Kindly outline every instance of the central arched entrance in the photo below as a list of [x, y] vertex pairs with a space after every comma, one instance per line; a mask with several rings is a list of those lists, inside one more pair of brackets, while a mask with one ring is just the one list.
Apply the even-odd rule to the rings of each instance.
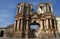
[[39, 30], [40, 24], [34, 21], [33, 23], [30, 23], [29, 30], [29, 38], [35, 38], [36, 37], [34, 33], [37, 32], [38, 28]]

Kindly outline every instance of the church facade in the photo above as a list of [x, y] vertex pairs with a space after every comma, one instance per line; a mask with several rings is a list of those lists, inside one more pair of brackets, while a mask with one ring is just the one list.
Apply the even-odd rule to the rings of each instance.
[[[17, 3], [17, 7], [16, 14], [14, 24], [13, 30], [9, 30], [13, 32], [10, 32], [14, 34], [10, 36], [12, 36], [13, 37], [17, 37], [26, 38], [24, 37], [30, 38], [43, 37], [54, 37], [58, 36], [57, 22], [56, 18], [53, 12], [52, 5], [53, 4], [44, 2], [38, 4], [36, 12], [33, 12], [33, 5], [28, 3], [22, 2], [18, 4]], [[4, 35], [4, 37], [8, 37], [6, 36], [10, 37], [9, 36], [8, 34], [10, 33], [5, 33], [7, 32], [7, 28], [5, 32]]]

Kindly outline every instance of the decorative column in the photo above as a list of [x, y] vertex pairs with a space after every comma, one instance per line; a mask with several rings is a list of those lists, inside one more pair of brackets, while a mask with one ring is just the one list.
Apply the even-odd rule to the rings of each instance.
[[48, 19], [46, 19], [46, 29], [49, 29], [48, 24]]
[[20, 20], [18, 20], [17, 24], [18, 22], [17, 27], [17, 31], [19, 31], [19, 24]]
[[52, 20], [50, 18], [50, 29], [54, 29], [52, 27]]
[[27, 19], [26, 26], [26, 30], [28, 30], [28, 21]]
[[21, 22], [20, 31], [20, 37], [22, 37], [22, 20], [21, 18]]
[[43, 25], [42, 21], [40, 21], [41, 25], [40, 23], [41, 27], [41, 29], [43, 29]]
[[46, 20], [44, 20], [44, 29], [46, 29], [46, 26], [45, 28], [46, 24]]
[[25, 29], [26, 38], [28, 38], [28, 19], [26, 22], [26, 31]]

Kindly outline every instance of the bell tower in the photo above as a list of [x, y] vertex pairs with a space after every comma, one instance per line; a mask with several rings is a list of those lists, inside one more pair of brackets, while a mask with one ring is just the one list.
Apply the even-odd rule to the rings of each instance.
[[53, 13], [52, 6], [52, 4], [50, 3], [43, 2], [39, 4], [38, 5], [37, 10], [38, 14], [49, 13]]
[[[19, 14], [23, 15], [24, 14], [25, 15], [32, 14], [33, 10], [33, 8], [32, 4], [27, 3], [23, 2], [22, 2], [18, 4], [17, 3], [17, 8], [16, 15]], [[30, 13], [29, 14], [29, 12], [30, 12]]]
[[28, 37], [28, 32], [29, 28], [28, 30], [29, 25], [28, 27], [29, 23], [30, 15], [32, 14], [33, 10], [33, 6], [31, 4], [23, 2], [22, 2], [17, 5], [17, 9], [15, 19], [14, 27], [14, 31], [15, 37]]
[[[49, 35], [50, 36], [54, 37], [52, 36], [58, 36], [58, 32], [57, 28], [56, 24], [57, 26], [56, 18], [53, 12], [52, 8], [52, 4], [51, 3], [43, 2], [41, 3], [39, 3], [37, 9], [37, 14], [40, 16], [41, 20], [41, 26], [43, 26], [42, 31], [47, 33], [48, 35], [47, 36]], [[36, 32], [40, 34], [41, 31]], [[40, 28], [40, 30], [41, 30], [41, 29]], [[48, 33], [49, 33], [50, 34], [48, 34]]]

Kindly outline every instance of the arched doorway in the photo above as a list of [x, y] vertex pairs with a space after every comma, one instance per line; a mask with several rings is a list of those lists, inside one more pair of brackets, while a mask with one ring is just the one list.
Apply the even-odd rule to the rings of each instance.
[[29, 30], [29, 38], [35, 38], [36, 37], [34, 33], [37, 31], [40, 26], [40, 24], [34, 21], [33, 23], [30, 23]]

